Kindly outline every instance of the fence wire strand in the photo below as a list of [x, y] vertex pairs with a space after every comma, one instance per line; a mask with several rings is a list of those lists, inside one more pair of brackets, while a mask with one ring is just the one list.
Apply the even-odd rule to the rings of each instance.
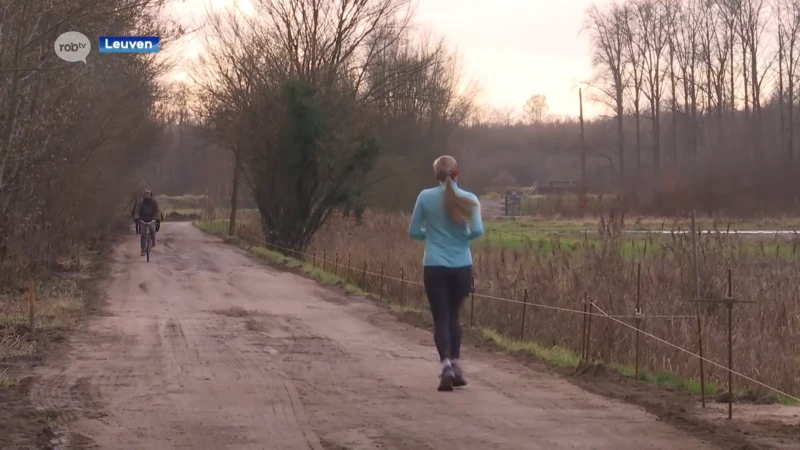
[[[503, 302], [524, 305], [561, 312], [601, 317], [611, 320], [652, 339], [719, 368], [732, 373], [743, 379], [800, 403], [800, 399], [778, 389], [770, 386], [707, 358], [701, 356], [689, 350], [643, 330], [620, 319], [696, 319], [696, 316], [686, 315], [609, 315], [593, 301], [589, 300], [590, 306], [596, 309], [598, 313], [510, 299], [485, 294], [473, 293], [474, 297]], [[256, 236], [251, 236], [261, 246], [287, 252], [293, 255], [301, 255], [307, 259], [311, 258], [325, 265], [347, 267], [349, 271], [365, 275], [369, 275], [421, 287], [425, 284], [413, 280], [394, 277], [383, 273], [378, 273], [342, 264], [336, 261], [331, 261], [313, 254], [302, 252], [276, 245]], [[248, 237], [240, 235], [235, 228], [233, 236], [243, 238], [248, 244], [253, 245], [251, 242], [247, 242]], [[227, 234], [228, 230], [222, 227], [222, 232]]]
[[[424, 287], [423, 283], [407, 279], [402, 279], [383, 273], [384, 274], [358, 268], [354, 266], [347, 266], [338, 262], [330, 260], [312, 253], [302, 252], [266, 242], [264, 239], [253, 236], [261, 246], [283, 251], [313, 259], [321, 264], [336, 266], [348, 267], [351, 272], [378, 277], [382, 277], [387, 280], [395, 281], [420, 287]], [[539, 308], [571, 313], [575, 314], [590, 315], [600, 317], [607, 317], [602, 314], [587, 312], [580, 310], [528, 302], [482, 294], [474, 293], [475, 297], [515, 304], [526, 305]], [[690, 315], [613, 315], [612, 317], [623, 319], [665, 319], [669, 320], [690, 319], [696, 319], [696, 316]]]
[[641, 333], [645, 336], [699, 359], [728, 372], [728, 371], [744, 379], [800, 403], [800, 399], [756, 380], [743, 374], [707, 358], [701, 356], [687, 349], [681, 347], [668, 341], [615, 318], [615, 317], [608, 315], [598, 306], [594, 302], [590, 302], [591, 306], [598, 310], [605, 317], [624, 326]]

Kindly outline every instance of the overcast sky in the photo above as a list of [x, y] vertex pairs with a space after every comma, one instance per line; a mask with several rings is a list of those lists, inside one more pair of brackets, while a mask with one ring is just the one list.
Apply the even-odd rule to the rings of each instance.
[[578, 83], [588, 78], [591, 73], [587, 33], [581, 33], [585, 12], [594, 0], [417, 0], [418, 22], [429, 26], [456, 47], [464, 61], [466, 72], [480, 83], [484, 94], [482, 100], [501, 108], [514, 107], [520, 110], [527, 98], [534, 94], [546, 95], [552, 114], [578, 115]]
[[[466, 78], [476, 81], [481, 89], [480, 102], [500, 108], [515, 108], [520, 111], [525, 101], [534, 93], [547, 96], [551, 114], [578, 115], [578, 84], [591, 75], [588, 41], [588, 36], [581, 32], [586, 10], [594, 3], [602, 3], [609, 0], [414, 0], [416, 5], [416, 26], [431, 31], [444, 38], [460, 55]], [[173, 10], [184, 20], [203, 11], [206, 5], [222, 6], [237, 0], [176, 0]], [[600, 111], [601, 106], [585, 103], [585, 115], [590, 116]]]

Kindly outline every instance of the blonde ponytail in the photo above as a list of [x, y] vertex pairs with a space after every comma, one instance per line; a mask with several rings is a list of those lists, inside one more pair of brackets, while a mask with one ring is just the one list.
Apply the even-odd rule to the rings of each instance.
[[444, 155], [436, 159], [433, 164], [434, 173], [437, 179], [445, 185], [444, 204], [445, 210], [452, 220], [458, 223], [465, 224], [469, 222], [473, 209], [478, 206], [472, 198], [458, 195], [455, 189], [455, 183], [454, 178], [458, 178], [459, 172], [456, 160], [452, 156]]
[[472, 199], [464, 196], [460, 196], [456, 193], [453, 179], [448, 175], [445, 182], [445, 188], [444, 203], [445, 209], [451, 218], [455, 221], [462, 224], [466, 224], [469, 220], [472, 214], [473, 208], [477, 206]]

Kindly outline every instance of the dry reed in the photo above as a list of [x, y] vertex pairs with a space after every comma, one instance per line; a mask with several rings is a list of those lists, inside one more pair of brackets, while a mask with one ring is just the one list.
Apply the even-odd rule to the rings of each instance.
[[[585, 293], [609, 315], [634, 316], [636, 303], [637, 263], [642, 263], [641, 307], [645, 316], [684, 316], [677, 318], [645, 318], [641, 325], [644, 330], [689, 350], [696, 351], [697, 342], [695, 314], [691, 235], [679, 234], [650, 238], [649, 253], [633, 258], [623, 255], [622, 219], [613, 217], [599, 224], [599, 243], [579, 245], [577, 249], [551, 245], [544, 254], [539, 243], [523, 243], [512, 248], [481, 246], [473, 254], [477, 292], [484, 295], [521, 301], [525, 287], [530, 292], [528, 302], [579, 311]], [[732, 268], [734, 275], [733, 293], [737, 298], [755, 300], [758, 304], [739, 307], [734, 319], [735, 367], [742, 373], [791, 394], [800, 393], [800, 379], [795, 376], [799, 361], [800, 315], [795, 277], [800, 269], [800, 259], [778, 257], [760, 252], [742, 251], [753, 246], [742, 238], [720, 234], [698, 239], [702, 298], [722, 298], [727, 292], [727, 270]], [[368, 212], [361, 223], [341, 217], [333, 218], [317, 234], [308, 253], [317, 255], [318, 265], [324, 252], [330, 270], [338, 253], [340, 274], [344, 274], [349, 259], [356, 282], [362, 283], [361, 270], [366, 266], [370, 274], [363, 278], [367, 291], [377, 292], [381, 282], [378, 272], [385, 271], [383, 295], [423, 309], [427, 305], [422, 286], [406, 283], [401, 292], [400, 282], [389, 277], [421, 282], [423, 245], [407, 237], [408, 216]], [[557, 345], [580, 351], [582, 314], [527, 306], [524, 336], [545, 345]], [[634, 361], [634, 332], [610, 320], [595, 318], [592, 324], [592, 358], [606, 362], [632, 365]], [[477, 326], [487, 326], [509, 336], [520, 336], [522, 304], [475, 297], [473, 322]], [[699, 379], [699, 363], [697, 359], [652, 340], [643, 339], [640, 360], [651, 371], [670, 371], [691, 379]], [[702, 305], [705, 356], [723, 365], [727, 362], [727, 334], [724, 304]], [[726, 371], [706, 365], [706, 371], [711, 381], [724, 381]], [[468, 304], [464, 311], [466, 321], [470, 311]]]

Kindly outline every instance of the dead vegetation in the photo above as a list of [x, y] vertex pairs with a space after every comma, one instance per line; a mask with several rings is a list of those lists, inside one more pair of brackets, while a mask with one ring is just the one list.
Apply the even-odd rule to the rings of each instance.
[[86, 304], [85, 298], [86, 294], [84, 283], [96, 273], [101, 257], [100, 252], [87, 248], [83, 248], [81, 254], [79, 267], [77, 258], [65, 258], [58, 261], [57, 269], [33, 285], [35, 291], [34, 304], [34, 328], [31, 330], [29, 298], [31, 285], [3, 292], [0, 296], [0, 361], [30, 357], [48, 343], [61, 341], [79, 318]]
[[[94, 41], [100, 34], [124, 35], [155, 34], [167, 39], [176, 35], [158, 18], [162, 0], [76, 0], [65, 2], [33, 0], [21, 2], [0, 2], [0, 160], [0, 365], [0, 370], [16, 361], [37, 359], [37, 352], [48, 342], [61, 340], [84, 308], [83, 278], [96, 256], [96, 251], [116, 230], [120, 219], [131, 211], [127, 200], [149, 155], [149, 149], [164, 120], [164, 110], [157, 104], [163, 93], [156, 80], [166, 68], [151, 55], [131, 58], [102, 58], [94, 50], [85, 63], [68, 63], [57, 57], [52, 43], [65, 31], [79, 31]], [[29, 287], [33, 282], [35, 294], [33, 330], [30, 322]], [[10, 366], [0, 383], [8, 385], [16, 366]]]
[[116, 35], [159, 34], [164, 38], [173, 35], [157, 20], [161, 1], [113, 0], [109, 1], [85, 0], [58, 2], [31, 0], [23, 2], [4, 2], [0, 9], [0, 26], [3, 42], [0, 52], [0, 149], [0, 290], [15, 289], [17, 283], [27, 283], [31, 274], [45, 276], [57, 258], [74, 253], [77, 248], [101, 237], [107, 238], [116, 220], [130, 208], [126, 200], [135, 184], [138, 169], [146, 162], [149, 146], [161, 127], [162, 111], [155, 105], [162, 92], [155, 79], [164, 72], [164, 66], [151, 56], [132, 58], [102, 58], [93, 52], [87, 64], [69, 63], [58, 59], [52, 43], [64, 31], [79, 30], [89, 37], [108, 33]]
[[[578, 311], [582, 310], [581, 300], [586, 295], [608, 314], [628, 317], [621, 319], [632, 324], [636, 301], [637, 263], [642, 263], [641, 299], [644, 316], [683, 316], [674, 318], [656, 317], [643, 319], [641, 326], [646, 331], [692, 351], [697, 350], [697, 333], [695, 315], [691, 250], [691, 236], [675, 234], [661, 242], [656, 253], [636, 261], [622, 257], [622, 219], [614, 218], [600, 227], [601, 245], [586, 245], [574, 250], [552, 245], [548, 254], [523, 246], [480, 250], [475, 253], [476, 289], [479, 294], [522, 302], [525, 289], [529, 292], [525, 324], [522, 332], [522, 304], [475, 296], [472, 320], [476, 326], [490, 327], [512, 337], [524, 336], [547, 346], [559, 346], [580, 352], [583, 315], [531, 306], [536, 304]], [[730, 236], [719, 235], [715, 237], [704, 236], [698, 241], [702, 298], [722, 298], [726, 293], [728, 268], [734, 272], [733, 293], [737, 298], [755, 300], [759, 303], [740, 308], [734, 318], [735, 366], [746, 375], [791, 394], [800, 393], [800, 382], [795, 375], [798, 362], [798, 312], [792, 280], [800, 266], [798, 258], [780, 259], [760, 253], [741, 252], [742, 240]], [[324, 255], [329, 270], [352, 271], [357, 282], [366, 284], [368, 292], [377, 292], [381, 283], [380, 272], [387, 274], [383, 281], [385, 295], [425, 309], [426, 305], [421, 286], [400, 282], [387, 277], [421, 282], [422, 246], [407, 239], [407, 219], [402, 215], [369, 213], [360, 225], [342, 217], [332, 220], [316, 237], [309, 253], [316, 256], [319, 266]], [[591, 357], [609, 363], [633, 365], [635, 334], [629, 328], [595, 316], [592, 326]], [[641, 345], [641, 365], [649, 370], [677, 373], [690, 380], [699, 378], [699, 364], [695, 358], [645, 338]], [[724, 306], [710, 304], [702, 308], [704, 327], [703, 339], [707, 358], [724, 365], [727, 360], [726, 316]], [[705, 365], [709, 380], [721, 382], [727, 372]], [[467, 322], [473, 305], [466, 305], [465, 316]], [[365, 268], [370, 274], [362, 278], [360, 271]]]

